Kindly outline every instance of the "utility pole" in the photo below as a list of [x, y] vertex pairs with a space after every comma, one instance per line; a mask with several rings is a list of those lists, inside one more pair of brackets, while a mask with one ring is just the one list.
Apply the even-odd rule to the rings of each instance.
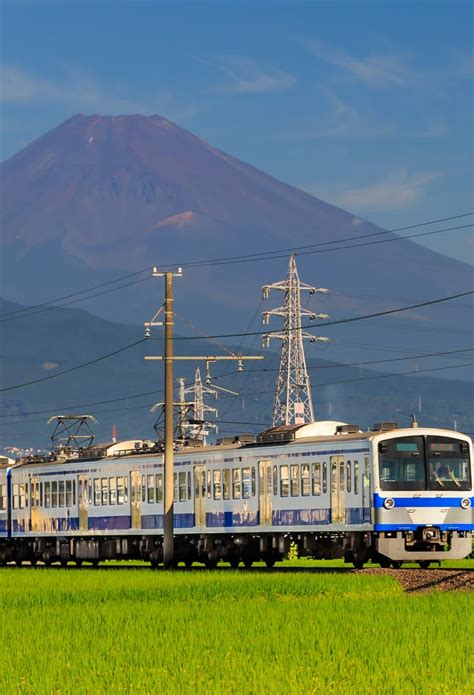
[[[182, 277], [182, 271], [179, 267], [176, 272], [159, 272], [158, 267], [153, 267], [152, 277], [165, 277], [164, 323], [165, 329], [165, 356], [145, 356], [145, 360], [164, 360], [165, 398], [164, 483], [164, 515], [163, 538], [163, 562], [165, 568], [171, 568], [174, 563], [174, 492], [173, 488], [174, 474], [174, 426], [173, 407], [174, 403], [173, 392], [173, 361], [178, 360], [204, 360], [208, 368], [210, 363], [223, 360], [232, 360], [238, 362], [238, 371], [243, 371], [243, 360], [262, 360], [264, 356], [253, 356], [233, 355], [175, 356], [173, 350], [174, 309], [173, 304], [173, 277]], [[145, 336], [150, 337], [152, 327], [164, 325], [156, 320], [164, 307], [160, 307], [151, 320], [145, 323]]]
[[302, 330], [301, 320], [303, 316], [313, 320], [319, 319], [326, 320], [330, 317], [323, 313], [316, 313], [301, 307], [301, 290], [308, 291], [310, 295], [315, 293], [328, 294], [328, 289], [311, 286], [300, 281], [296, 265], [295, 255], [291, 255], [286, 280], [263, 286], [263, 299], [268, 298], [271, 290], [284, 291], [284, 306], [263, 312], [263, 324], [268, 324], [270, 316], [278, 316], [283, 318], [283, 330], [269, 333], [263, 336], [263, 346], [268, 347], [271, 337], [282, 341], [280, 363], [274, 396], [272, 426], [283, 424], [301, 424], [314, 421], [314, 415], [309, 375], [307, 370], [303, 344], [303, 339], [308, 339], [312, 342], [328, 343], [329, 338], [316, 336]]

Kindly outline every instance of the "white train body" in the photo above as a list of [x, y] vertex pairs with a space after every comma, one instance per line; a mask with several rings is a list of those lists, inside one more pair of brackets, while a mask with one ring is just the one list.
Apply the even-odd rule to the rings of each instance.
[[[320, 558], [341, 557], [360, 566], [370, 558], [386, 565], [410, 561], [421, 562], [466, 557], [472, 550], [473, 513], [472, 508], [473, 455], [471, 438], [458, 432], [420, 427], [362, 432], [330, 422], [272, 429], [261, 435], [257, 443], [185, 448], [174, 454], [174, 520], [177, 560], [205, 562], [212, 567], [220, 560], [249, 565], [260, 558], [270, 565], [284, 556], [293, 541], [302, 555]], [[132, 453], [87, 459], [87, 450], [77, 459], [24, 462], [0, 470], [0, 562], [97, 561], [108, 558], [145, 558], [156, 564], [162, 561], [163, 512], [163, 453]]]

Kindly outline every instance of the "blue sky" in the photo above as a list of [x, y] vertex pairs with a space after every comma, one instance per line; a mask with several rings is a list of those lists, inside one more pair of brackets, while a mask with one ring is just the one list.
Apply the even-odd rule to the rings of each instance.
[[[2, 160], [74, 113], [159, 113], [220, 148], [282, 180], [390, 229], [472, 210], [473, 183], [473, 4], [465, 1], [388, 2], [82, 2], [61, 0], [54, 2], [4, 2], [0, 4], [2, 37], [1, 118]], [[423, 242], [436, 250], [472, 262], [474, 254], [473, 235], [469, 230], [431, 237]]]

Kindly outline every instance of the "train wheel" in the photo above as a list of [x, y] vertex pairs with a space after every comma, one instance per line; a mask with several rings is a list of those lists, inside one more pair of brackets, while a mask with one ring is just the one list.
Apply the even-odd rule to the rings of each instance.
[[99, 564], [100, 560], [98, 559], [93, 559], [91, 562], [92, 566], [95, 568], [97, 568]]
[[66, 568], [68, 565], [68, 560], [66, 559], [62, 559], [60, 562], [61, 566], [64, 568]]
[[249, 569], [252, 567], [253, 563], [253, 559], [251, 558], [244, 558], [244, 561], [243, 561], [245, 569]]
[[378, 560], [379, 563], [382, 568], [390, 568], [391, 564], [391, 563], [390, 559], [386, 558], [387, 557], [380, 556]]
[[240, 559], [239, 556], [233, 556], [229, 561], [230, 566], [234, 569], [236, 569], [238, 568], [240, 563]]
[[77, 568], [78, 566], [78, 568], [82, 566], [83, 562], [83, 560], [81, 559], [76, 559], [75, 562]]
[[36, 566], [38, 561], [36, 557], [32, 557], [30, 560], [30, 563], [32, 567], [34, 567]]
[[194, 560], [192, 559], [186, 559], [184, 563], [186, 568], [191, 568], [193, 566]]
[[354, 559], [352, 563], [355, 569], [363, 569], [363, 568], [365, 564], [364, 560], [356, 559]]
[[431, 563], [430, 561], [419, 561], [418, 563], [420, 568], [423, 569], [427, 569], [430, 567]]
[[391, 564], [392, 569], [396, 569], [396, 570], [400, 569], [402, 564], [401, 561], [392, 561]]
[[15, 561], [15, 563], [17, 567], [21, 567], [22, 565], [22, 560], [18, 558]]

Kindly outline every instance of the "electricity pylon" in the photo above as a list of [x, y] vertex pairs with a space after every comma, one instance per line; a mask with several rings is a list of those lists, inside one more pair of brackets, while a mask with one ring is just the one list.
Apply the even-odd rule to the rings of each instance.
[[217, 424], [206, 421], [205, 416], [208, 413], [212, 413], [216, 418], [218, 414], [218, 410], [204, 403], [204, 395], [208, 394], [217, 397], [217, 392], [216, 390], [203, 385], [199, 366], [195, 373], [195, 382], [189, 387], [184, 389], [184, 380], [182, 386], [184, 398], [179, 400], [185, 400], [185, 396], [189, 394], [193, 396], [192, 400], [190, 401], [187, 420], [185, 426], [193, 438], [203, 439], [204, 444], [206, 441], [206, 437], [211, 429], [217, 430]]
[[314, 312], [301, 307], [301, 291], [305, 290], [311, 294], [318, 293], [327, 294], [329, 289], [314, 287], [300, 281], [296, 265], [295, 256], [291, 254], [286, 280], [263, 286], [263, 299], [268, 298], [271, 290], [282, 290], [285, 296], [284, 305], [275, 309], [263, 312], [263, 324], [268, 324], [270, 316], [279, 316], [283, 318], [283, 330], [269, 333], [263, 336], [263, 346], [268, 347], [271, 337], [282, 340], [280, 363], [273, 401], [273, 426], [284, 424], [301, 424], [314, 421], [314, 414], [310, 381], [306, 365], [303, 343], [303, 339], [308, 339], [312, 342], [329, 342], [329, 338], [316, 336], [302, 330], [302, 317], [307, 317], [311, 320], [321, 319], [326, 320], [330, 317], [326, 314]]

